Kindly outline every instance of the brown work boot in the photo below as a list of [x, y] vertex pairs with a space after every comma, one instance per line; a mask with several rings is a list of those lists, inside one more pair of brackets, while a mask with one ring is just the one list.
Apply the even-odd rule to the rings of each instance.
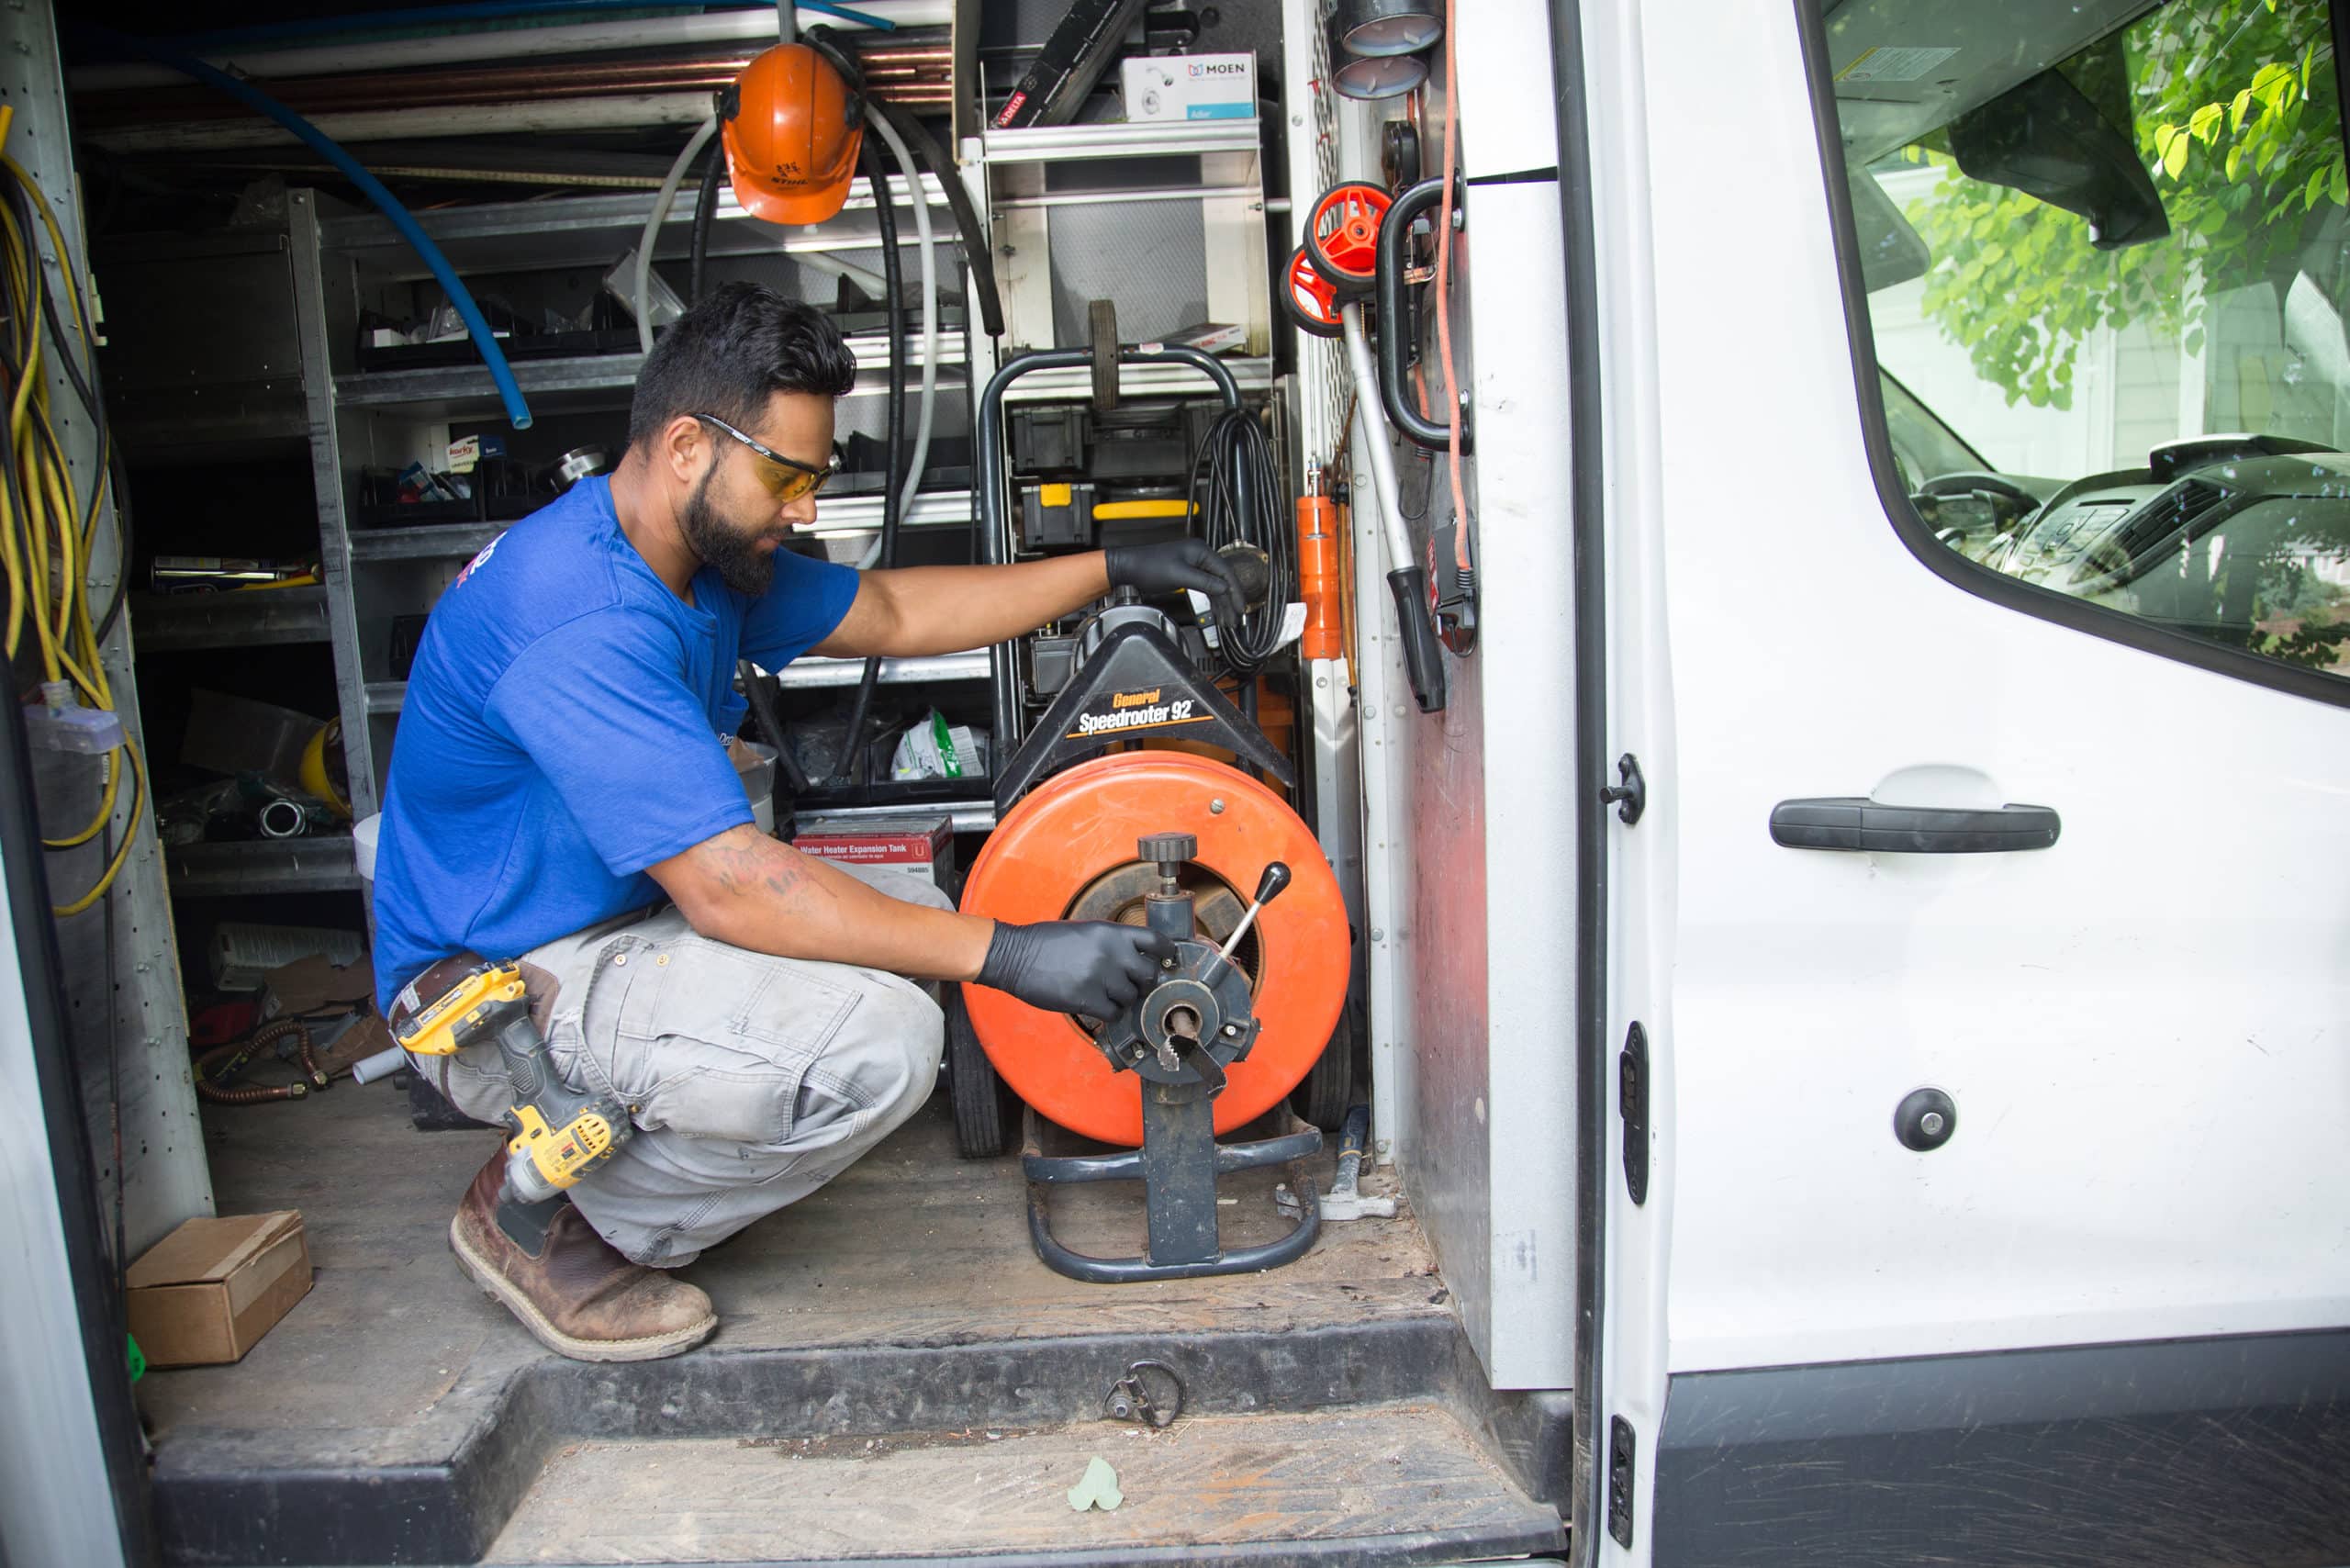
[[543, 1242], [534, 1254], [510, 1238], [498, 1222], [498, 1201], [507, 1157], [504, 1142], [476, 1177], [451, 1225], [451, 1244], [464, 1270], [486, 1293], [506, 1305], [540, 1341], [564, 1356], [593, 1362], [659, 1359], [700, 1344], [714, 1330], [718, 1320], [708, 1295], [696, 1286], [632, 1262], [601, 1238], [575, 1206], [564, 1200], [546, 1225]]

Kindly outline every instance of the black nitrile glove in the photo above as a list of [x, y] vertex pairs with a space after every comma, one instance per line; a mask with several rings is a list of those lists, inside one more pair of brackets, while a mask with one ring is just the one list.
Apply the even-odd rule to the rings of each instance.
[[1144, 928], [1106, 922], [1057, 922], [1019, 924], [999, 921], [976, 983], [1003, 991], [1033, 1007], [1111, 1020], [1143, 994], [1160, 972], [1162, 960], [1175, 957], [1176, 947], [1170, 939]]
[[1108, 578], [1113, 588], [1132, 587], [1147, 598], [1185, 589], [1197, 590], [1209, 598], [1216, 623], [1222, 627], [1238, 626], [1247, 608], [1242, 586], [1227, 562], [1202, 541], [1187, 539], [1165, 543], [1110, 547], [1105, 553]]

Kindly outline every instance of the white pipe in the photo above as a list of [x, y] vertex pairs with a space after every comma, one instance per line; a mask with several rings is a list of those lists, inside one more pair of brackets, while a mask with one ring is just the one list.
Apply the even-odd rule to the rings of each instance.
[[[457, 64], [485, 61], [745, 41], [764, 43], [775, 38], [775, 19], [762, 10], [754, 10], [520, 28], [441, 36], [208, 54], [200, 58], [221, 69], [258, 80]], [[181, 84], [185, 79], [171, 70], [142, 64], [82, 65], [66, 73], [75, 92]], [[893, 22], [900, 28], [950, 25], [953, 0], [859, 0], [856, 7]], [[862, 31], [862, 25], [827, 17], [827, 27]]]
[[[1415, 564], [1405, 521], [1401, 511], [1392, 436], [1382, 413], [1377, 375], [1362, 319], [1362, 305], [1352, 301], [1341, 307], [1345, 345], [1355, 386], [1359, 439], [1372, 477], [1391, 571]], [[1384, 330], [1396, 330], [1391, 323]]]
[[[927, 200], [922, 199], [921, 174], [907, 145], [885, 114], [868, 103], [867, 121], [890, 148], [902, 173], [919, 236], [923, 321], [921, 398], [915, 443], [901, 494], [900, 521], [912, 513], [914, 498], [920, 488], [932, 435], [936, 390], [938, 305], [934, 234]], [[858, 567], [868, 570], [879, 558], [882, 538], [878, 532]], [[876, 199], [888, 198], [885, 182]]]
[[650, 355], [655, 343], [650, 305], [650, 284], [654, 251], [659, 233], [685, 174], [718, 129], [718, 118], [713, 114], [702, 122], [668, 171], [642, 231], [636, 252], [632, 292], [641, 352]]

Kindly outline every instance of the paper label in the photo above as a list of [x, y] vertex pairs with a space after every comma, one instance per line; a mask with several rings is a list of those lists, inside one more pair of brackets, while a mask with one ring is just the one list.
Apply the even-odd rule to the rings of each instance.
[[1879, 46], [1869, 49], [1835, 76], [1838, 83], [1880, 83], [1912, 82], [1923, 77], [1958, 52], [1957, 48]]
[[476, 433], [450, 442], [446, 450], [446, 469], [453, 473], [469, 473], [476, 466], [481, 455], [481, 439]]

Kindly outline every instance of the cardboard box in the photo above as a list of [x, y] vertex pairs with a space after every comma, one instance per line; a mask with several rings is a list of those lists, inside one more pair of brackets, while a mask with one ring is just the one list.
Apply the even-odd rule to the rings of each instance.
[[1254, 56], [1247, 53], [1129, 57], [1122, 64], [1122, 89], [1128, 122], [1147, 122], [1257, 118]]
[[129, 1327], [150, 1366], [161, 1367], [237, 1362], [311, 1288], [311, 1271], [303, 1222], [297, 1211], [281, 1211], [258, 1215], [188, 1220], [144, 1254], [127, 1273]]
[[954, 869], [952, 818], [945, 814], [912, 814], [889, 817], [807, 817], [800, 819], [792, 844], [801, 853], [837, 863], [865, 866], [921, 877], [951, 892]]

